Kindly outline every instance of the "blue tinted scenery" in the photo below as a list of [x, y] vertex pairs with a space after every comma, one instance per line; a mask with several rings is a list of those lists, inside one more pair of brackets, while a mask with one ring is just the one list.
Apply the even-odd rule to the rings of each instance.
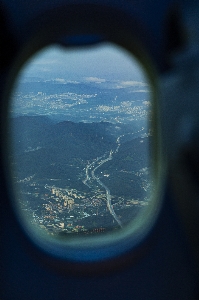
[[58, 235], [77, 234], [86, 235], [118, 230], [133, 221], [150, 203], [150, 198], [152, 191], [152, 182], [150, 149], [152, 133], [151, 124], [151, 92], [146, 76], [138, 62], [122, 49], [108, 44], [101, 46], [76, 50], [70, 50], [54, 47], [44, 49], [27, 62], [20, 73], [13, 91], [9, 110], [12, 146], [11, 161], [14, 185], [16, 192], [16, 201], [22, 211], [26, 215], [29, 222], [42, 229], [49, 235]]

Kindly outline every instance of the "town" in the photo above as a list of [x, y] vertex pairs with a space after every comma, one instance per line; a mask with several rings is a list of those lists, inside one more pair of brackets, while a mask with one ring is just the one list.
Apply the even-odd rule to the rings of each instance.
[[[45, 192], [43, 187], [34, 181], [34, 175], [32, 178], [23, 182], [23, 186], [25, 191], [21, 191], [20, 200], [19, 200], [23, 210], [31, 217], [31, 223], [45, 230], [48, 234], [55, 235], [59, 233], [78, 233], [91, 234], [103, 232], [111, 230], [118, 229], [118, 226], [110, 216], [106, 203], [106, 194], [99, 189], [94, 192], [87, 193], [73, 189], [65, 189], [57, 187], [54, 185], [51, 186], [47, 184], [45, 186]], [[139, 211], [140, 208], [149, 204], [149, 201], [144, 200], [120, 197], [114, 197], [113, 195], [112, 199], [114, 210], [120, 215], [122, 211], [129, 210], [129, 208], [136, 209]], [[102, 218], [110, 218], [109, 222], [110, 228], [107, 228], [106, 223], [100, 226], [96, 223], [96, 219], [98, 216]], [[26, 192], [32, 188], [32, 192]], [[34, 202], [38, 203], [34, 208]], [[88, 218], [90, 222], [86, 222]]]

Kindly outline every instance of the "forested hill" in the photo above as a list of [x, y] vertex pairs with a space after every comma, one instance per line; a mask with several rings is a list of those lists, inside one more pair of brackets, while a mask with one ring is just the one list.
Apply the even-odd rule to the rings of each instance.
[[[124, 190], [127, 195], [133, 194], [140, 195], [142, 192], [142, 183], [139, 178], [141, 172], [143, 172], [142, 179], [147, 178], [147, 170], [150, 166], [150, 161], [148, 158], [148, 153], [150, 141], [149, 137], [142, 138], [140, 137], [129, 140], [120, 141], [120, 145], [116, 142], [118, 137], [124, 134], [130, 129], [123, 125], [117, 126], [108, 122], [90, 123], [77, 123], [66, 121], [58, 123], [54, 123], [46, 117], [25, 117], [12, 118], [12, 126], [14, 135], [13, 152], [14, 161], [18, 172], [17, 176], [20, 180], [34, 174], [39, 179], [45, 179], [56, 178], [62, 180], [63, 183], [70, 178], [70, 186], [82, 189], [88, 188], [82, 183], [81, 176], [85, 177], [85, 169], [86, 165], [99, 157], [107, 157], [112, 150], [112, 159], [103, 164], [96, 172], [97, 176], [101, 176], [101, 173], [111, 175], [103, 178], [103, 182], [113, 190], [118, 195], [124, 195]], [[123, 183], [121, 189], [121, 180]]]
[[13, 118], [11, 121], [12, 126], [11, 126], [14, 138], [14, 147], [17, 154], [28, 152], [37, 148], [44, 148], [49, 150], [56, 149], [57, 153], [65, 151], [65, 156], [71, 157], [78, 156], [87, 159], [95, 157], [102, 154], [110, 149], [115, 143], [118, 132], [122, 134], [127, 130], [123, 125], [119, 127], [108, 122], [90, 123], [75, 123], [70, 121], [66, 121], [58, 123], [54, 123], [48, 118], [44, 116], [20, 116], [22, 117]]

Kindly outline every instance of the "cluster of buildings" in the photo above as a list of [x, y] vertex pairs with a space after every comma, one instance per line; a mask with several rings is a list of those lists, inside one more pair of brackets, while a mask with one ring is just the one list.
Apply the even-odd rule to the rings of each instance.
[[43, 114], [49, 112], [50, 114], [54, 113], [66, 111], [74, 106], [81, 104], [89, 104], [87, 99], [91, 98], [95, 98], [98, 94], [80, 94], [68, 92], [61, 93], [47, 94], [42, 92], [32, 93], [24, 94], [20, 92], [14, 95], [13, 103], [11, 110], [15, 113], [26, 114], [32, 112], [35, 107], [35, 112]]
[[68, 207], [68, 209], [72, 209], [74, 205], [74, 199], [68, 196], [69, 195], [64, 195], [63, 192], [62, 193], [59, 189], [53, 188], [52, 189], [52, 195], [54, 195], [58, 198], [57, 200], [61, 199], [64, 200], [63, 205], [64, 207]]
[[[47, 231], [49, 233], [53, 235], [60, 233], [88, 233], [88, 229], [87, 226], [83, 225], [81, 221], [89, 217], [94, 219], [98, 214], [98, 210], [103, 211], [103, 210], [108, 211], [104, 201], [102, 202], [99, 198], [93, 199], [95, 198], [89, 199], [88, 195], [84, 195], [83, 191], [78, 193], [77, 189], [66, 189], [60, 188], [53, 186], [45, 185], [46, 192], [42, 189], [40, 189], [40, 185], [36, 183], [24, 182], [28, 186], [34, 187], [35, 191], [31, 193], [26, 193], [25, 198], [28, 200], [29, 196], [34, 197], [39, 204], [37, 208], [32, 213], [32, 223]], [[89, 228], [89, 234], [92, 233], [103, 232], [107, 229], [101, 227], [97, 228]], [[31, 211], [31, 206], [29, 201], [27, 201], [26, 210]]]
[[124, 101], [119, 105], [109, 105], [111, 106], [105, 105], [98, 105], [96, 109], [97, 111], [107, 113], [114, 112], [118, 112], [116, 113], [121, 114], [125, 113], [126, 115], [126, 120], [138, 120], [143, 119], [148, 120], [148, 116], [149, 118], [151, 108], [149, 108], [145, 101], [142, 102], [137, 105], [134, 104], [136, 103], [129, 101]]
[[[98, 218], [112, 218], [108, 209], [106, 201], [106, 196], [100, 190], [96, 190], [94, 195], [78, 191], [75, 189], [65, 189], [53, 186], [46, 185], [42, 187], [41, 185], [32, 178], [32, 182], [28, 181], [21, 183], [26, 186], [26, 189], [30, 186], [29, 192], [23, 193], [23, 203], [26, 202], [26, 205], [22, 207], [30, 216], [31, 223], [46, 231], [47, 233], [52, 235], [73, 233], [78, 234], [89, 234], [102, 233], [110, 229], [104, 224], [99, 225]], [[130, 207], [144, 206], [148, 204], [148, 202], [137, 199], [124, 199], [123, 196], [111, 201], [118, 213], [123, 209]], [[31, 205], [31, 201], [37, 204], [34, 208]]]

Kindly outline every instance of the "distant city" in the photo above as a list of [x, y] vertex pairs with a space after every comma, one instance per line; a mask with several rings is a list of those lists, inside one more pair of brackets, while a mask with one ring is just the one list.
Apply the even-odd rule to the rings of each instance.
[[14, 186], [19, 191], [16, 199], [29, 222], [42, 229], [49, 235], [82, 234], [97, 234], [120, 229], [125, 226], [150, 204], [150, 198], [153, 188], [150, 152], [152, 132], [151, 125], [151, 106], [149, 86], [143, 81], [105, 80], [96, 77], [84, 78], [77, 81], [67, 80], [63, 78], [47, 79], [35, 77], [28, 77], [19, 83], [13, 94], [12, 104], [10, 108], [11, 120], [11, 130], [13, 145], [13, 150], [11, 158], [14, 174]]
[[141, 82], [128, 81], [124, 82], [117, 81], [101, 83], [69, 82], [64, 82], [60, 79], [43, 81], [39, 81], [33, 82], [25, 82], [20, 84], [20, 91], [17, 90], [14, 95], [14, 101], [11, 111], [13, 115], [44, 115], [57, 120], [70, 120], [78, 122], [93, 122], [106, 121], [114, 123], [122, 123], [126, 124], [132, 121], [142, 120], [145, 124], [149, 118], [150, 106], [148, 86]]

